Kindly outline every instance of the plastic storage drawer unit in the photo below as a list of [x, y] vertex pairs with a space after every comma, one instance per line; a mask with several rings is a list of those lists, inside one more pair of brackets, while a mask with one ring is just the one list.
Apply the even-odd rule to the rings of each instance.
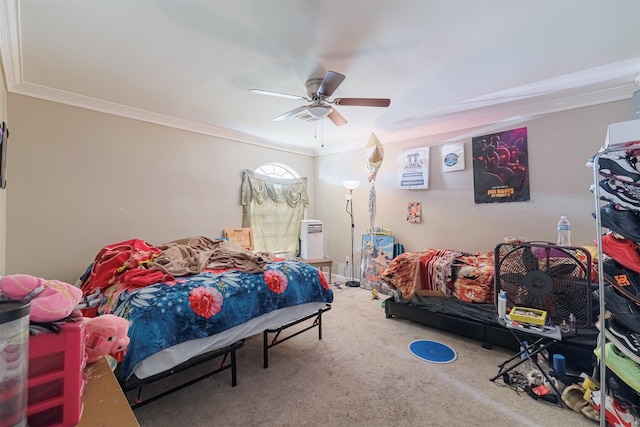
[[31, 336], [29, 340], [28, 406], [27, 411], [29, 427], [49, 426], [64, 427], [77, 425], [80, 420], [83, 407], [81, 396], [85, 383], [84, 369], [85, 365], [85, 333], [81, 315], [78, 320], [64, 323], [59, 333], [50, 332]]

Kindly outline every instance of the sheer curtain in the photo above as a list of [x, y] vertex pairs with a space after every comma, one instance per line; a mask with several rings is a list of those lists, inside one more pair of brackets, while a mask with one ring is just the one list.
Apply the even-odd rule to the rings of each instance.
[[287, 258], [293, 258], [298, 254], [301, 222], [303, 218], [305, 208], [308, 204], [307, 183], [307, 178], [287, 179], [281, 179], [264, 176], [245, 169], [242, 184], [243, 227], [249, 227], [253, 228], [255, 251], [268, 251]]

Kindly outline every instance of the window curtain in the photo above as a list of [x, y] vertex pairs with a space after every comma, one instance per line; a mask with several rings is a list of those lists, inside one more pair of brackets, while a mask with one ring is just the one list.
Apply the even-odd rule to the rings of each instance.
[[305, 208], [308, 204], [307, 183], [307, 178], [291, 179], [281, 179], [264, 176], [245, 169], [242, 184], [243, 227], [249, 227], [253, 228], [255, 250], [272, 252], [282, 257], [293, 258], [298, 254], [300, 230]]

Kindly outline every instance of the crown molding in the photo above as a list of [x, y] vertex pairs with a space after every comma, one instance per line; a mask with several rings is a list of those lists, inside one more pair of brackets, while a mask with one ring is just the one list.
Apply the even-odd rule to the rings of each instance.
[[82, 95], [50, 88], [45, 86], [23, 82], [12, 87], [9, 91], [13, 93], [86, 109], [127, 118], [220, 138], [262, 147], [303, 155], [312, 156], [315, 152], [310, 148], [288, 146], [229, 129], [217, 127], [144, 110]]

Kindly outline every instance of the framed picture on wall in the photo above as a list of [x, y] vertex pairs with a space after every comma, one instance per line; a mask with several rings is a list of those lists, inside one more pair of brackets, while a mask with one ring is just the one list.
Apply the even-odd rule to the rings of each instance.
[[362, 237], [361, 286], [366, 289], [375, 289], [384, 294], [391, 294], [392, 292], [389, 286], [380, 280], [381, 275], [393, 259], [395, 241], [393, 236], [372, 234], [373, 235], [365, 234]]
[[410, 149], [401, 151], [398, 158], [398, 172], [399, 188], [409, 190], [424, 189], [428, 189], [429, 185], [429, 173], [430, 151], [430, 147], [426, 147]]
[[442, 146], [442, 168], [443, 172], [448, 172], [464, 170], [465, 169], [464, 148], [464, 143], [460, 142], [455, 143], [447, 144]]

